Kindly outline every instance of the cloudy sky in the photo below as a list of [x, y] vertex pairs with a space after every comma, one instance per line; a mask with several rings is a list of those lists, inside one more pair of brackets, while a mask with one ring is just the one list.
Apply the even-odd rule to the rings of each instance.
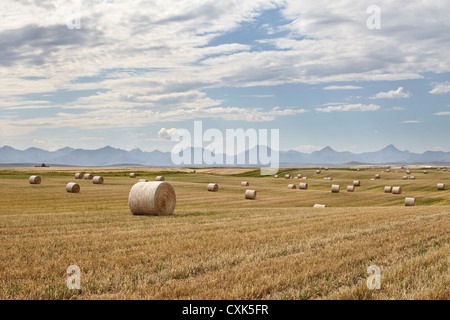
[[[402, 149], [418, 152], [429, 150], [450, 150], [450, 11], [447, 1], [393, 1], [210, 0], [156, 0], [152, 1], [100, 0], [69, 1], [65, 0], [1, 0], [0, 7], [0, 145], [9, 145], [21, 149], [32, 147], [54, 150], [65, 146], [94, 149], [108, 145], [129, 150], [137, 148], [147, 151], [157, 149], [168, 151], [174, 144], [168, 140], [174, 128], [192, 129], [194, 120], [203, 120], [203, 129], [252, 128], [280, 129], [281, 149], [309, 152], [328, 146], [340, 151], [364, 152], [378, 150], [391, 143]], [[366, 9], [371, 5], [378, 5], [381, 11], [381, 29], [369, 29], [366, 22], [371, 15]]]

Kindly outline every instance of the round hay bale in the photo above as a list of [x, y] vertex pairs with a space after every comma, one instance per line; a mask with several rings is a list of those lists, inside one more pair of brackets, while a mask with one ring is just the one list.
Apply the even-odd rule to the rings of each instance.
[[340, 191], [340, 185], [332, 185], [331, 192], [334, 193], [339, 193]]
[[297, 178], [302, 178], [302, 174], [297, 174]]
[[410, 170], [406, 170], [406, 174], [411, 174], [411, 171]]
[[411, 206], [415, 206], [415, 198], [406, 197], [405, 200], [405, 206], [407, 207]]
[[386, 169], [385, 172], [389, 173], [390, 171], [390, 169]]
[[274, 175], [274, 179], [275, 177], [276, 179], [280, 177], [278, 175]]
[[245, 195], [245, 199], [250, 200], [255, 200], [257, 194], [255, 190], [246, 190]]
[[29, 181], [30, 184], [39, 184], [41, 183], [41, 179], [40, 176], [34, 175], [35, 176], [30, 176]]
[[361, 171], [360, 167], [359, 169], [358, 167], [357, 171]]
[[428, 171], [426, 170], [425, 169], [423, 173], [425, 174], [428, 174]]
[[195, 174], [196, 172], [196, 170], [190, 170], [191, 175], [192, 174]]
[[128, 203], [131, 211], [133, 215], [150, 215], [163, 216], [172, 215], [176, 206], [176, 194], [172, 185], [167, 182], [150, 182], [146, 183], [138, 183], [134, 184], [130, 191]]
[[393, 188], [391, 187], [393, 186], [385, 186], [384, 191], [386, 193], [392, 193]]
[[241, 186], [249, 186], [249, 182], [245, 181], [242, 181], [241, 184]]
[[375, 177], [375, 179], [380, 179], [381, 177], [381, 175], [380, 174], [376, 174]]
[[75, 179], [83, 179], [84, 178], [84, 174], [82, 173], [76, 173], [75, 175]]
[[444, 183], [440, 183], [438, 184], [437, 185], [437, 189], [440, 190], [445, 190], [445, 184]]
[[347, 186], [347, 192], [354, 192], [355, 188], [355, 186], [351, 185], [352, 186]]
[[131, 178], [136, 178], [136, 174], [134, 173], [130, 173], [129, 176]]
[[140, 179], [139, 178], [138, 183], [144, 183], [149, 181], [146, 179]]
[[89, 173], [85, 173], [83, 177], [83, 179], [87, 180], [91, 180], [93, 179], [93, 175]]
[[298, 177], [294, 177], [293, 179], [298, 180], [299, 178]]
[[155, 180], [156, 181], [165, 181], [165, 180], [164, 176], [157, 176]]
[[103, 184], [104, 182], [104, 178], [101, 176], [95, 176], [93, 179], [93, 184]]
[[408, 176], [403, 176], [403, 180], [408, 180]]
[[289, 184], [288, 187], [288, 189], [296, 189], [296, 185], [294, 184]]
[[314, 204], [314, 206], [312, 207], [317, 208], [324, 208], [327, 206], [323, 204]]
[[304, 180], [305, 180], [309, 179], [306, 177], [301, 178]]
[[410, 176], [410, 180], [415, 180], [415, 176]]
[[71, 182], [69, 183], [68, 183], [66, 187], [66, 191], [69, 193], [79, 193], [80, 191], [80, 186], [76, 183]]
[[299, 185], [299, 189], [303, 190], [307, 190], [308, 188], [308, 184], [306, 183], [300, 183]]
[[290, 174], [286, 174], [285, 177], [285, 179], [290, 179], [291, 178]]
[[321, 170], [317, 170], [316, 173], [317, 174], [321, 174]]
[[360, 180], [354, 180], [353, 183], [354, 186], [360, 186], [361, 184]]
[[217, 192], [219, 188], [217, 184], [211, 183], [209, 185], [208, 183], [207, 190], [210, 192]]
[[327, 167], [325, 167], [325, 171], [328, 171], [330, 169]]
[[402, 194], [402, 188], [400, 187], [393, 187], [392, 189], [392, 193], [395, 194]]

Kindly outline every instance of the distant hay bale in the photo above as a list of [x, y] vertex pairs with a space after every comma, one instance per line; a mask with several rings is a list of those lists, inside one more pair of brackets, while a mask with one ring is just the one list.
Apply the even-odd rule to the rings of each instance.
[[165, 181], [165, 180], [164, 176], [157, 176], [155, 180], [156, 181]]
[[80, 186], [76, 183], [71, 182], [69, 183], [68, 183], [66, 187], [66, 191], [69, 193], [79, 193], [80, 191]]
[[249, 182], [245, 181], [242, 181], [241, 184], [241, 186], [249, 186]]
[[297, 178], [302, 178], [302, 174], [297, 174]]
[[328, 171], [330, 169], [327, 167], [325, 167], [325, 171]]
[[389, 173], [390, 171], [390, 169], [386, 169], [385, 172]]
[[300, 183], [299, 185], [299, 189], [303, 190], [307, 190], [308, 188], [308, 184], [306, 183]]
[[84, 178], [84, 174], [82, 173], [76, 173], [75, 175], [75, 179], [83, 179]]
[[317, 208], [324, 208], [327, 206], [323, 204], [314, 204], [314, 206], [312, 207]]
[[245, 199], [249, 200], [253, 200], [257, 198], [256, 197], [257, 194], [255, 190], [246, 190], [245, 195]]
[[385, 186], [384, 191], [386, 193], [392, 193], [393, 188], [391, 187], [393, 186]]
[[149, 181], [146, 179], [140, 179], [139, 178], [138, 183], [144, 183]]
[[333, 180], [332, 177], [324, 177], [323, 180], [332, 181]]
[[41, 179], [40, 176], [34, 175], [35, 176], [30, 176], [29, 181], [30, 184], [39, 184], [41, 183]]
[[296, 185], [294, 184], [289, 184], [288, 187], [288, 189], [296, 189]]
[[445, 190], [445, 184], [443, 183], [438, 183], [437, 185], [437, 189], [440, 190]]
[[196, 170], [190, 170], [191, 175], [192, 174], [195, 174], [196, 172]]
[[83, 179], [88, 180], [92, 180], [93, 179], [93, 175], [89, 173], [85, 173]]
[[359, 169], [358, 167], [357, 171], [361, 171], [360, 167]]
[[400, 187], [393, 187], [392, 189], [392, 193], [395, 194], [402, 194], [402, 188]]
[[415, 176], [410, 176], [410, 180], [415, 180]]
[[297, 176], [292, 179], [298, 180], [299, 178]]
[[426, 170], [425, 169], [423, 173], [425, 174], [428, 174], [428, 171]]
[[375, 179], [380, 179], [381, 177], [381, 175], [380, 174], [376, 174], [375, 177]]
[[408, 176], [403, 176], [403, 180], [408, 180]]
[[411, 171], [410, 170], [406, 170], [406, 174], [411, 174]]
[[332, 193], [339, 193], [340, 191], [340, 185], [332, 185], [331, 190]]
[[354, 180], [353, 183], [354, 186], [360, 186], [361, 184], [360, 180]]
[[306, 177], [301, 178], [304, 180], [305, 180], [309, 179]]
[[95, 176], [93, 179], [93, 184], [103, 184], [104, 182], [104, 178], [101, 176]]
[[405, 205], [406, 207], [411, 206], [415, 206], [415, 198], [406, 197], [405, 200]]
[[352, 186], [347, 186], [347, 192], [354, 192], [355, 188], [355, 186], [351, 185]]
[[176, 206], [176, 194], [172, 185], [167, 182], [150, 182], [146, 183], [138, 183], [134, 184], [130, 191], [128, 203], [131, 211], [133, 215], [150, 215], [163, 216], [172, 215]]
[[317, 170], [316, 173], [317, 174], [321, 174], [321, 170]]
[[371, 178], [370, 181], [375, 181], [375, 178]]
[[129, 176], [131, 178], [136, 178], [136, 174], [134, 173], [130, 173]]
[[276, 179], [280, 177], [278, 175], [274, 175], [274, 179], [275, 177]]
[[207, 190], [210, 192], [217, 192], [219, 188], [217, 184], [211, 183], [209, 185], [208, 183]]
[[286, 174], [285, 177], [285, 179], [290, 179], [291, 178], [290, 174]]

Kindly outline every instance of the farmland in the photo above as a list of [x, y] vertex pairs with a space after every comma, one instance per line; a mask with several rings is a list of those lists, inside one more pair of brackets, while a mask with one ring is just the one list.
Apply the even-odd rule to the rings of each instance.
[[[316, 175], [316, 169], [281, 169], [278, 178], [260, 176], [258, 170], [241, 168], [220, 168], [198, 169], [196, 174], [189, 174], [189, 169], [61, 168], [1, 168], [0, 173], [0, 298], [5, 299], [448, 299], [450, 295], [450, 172], [431, 169], [425, 175], [420, 167], [411, 170], [416, 180], [402, 180], [406, 170], [394, 169], [389, 173], [374, 168], [354, 169], [331, 169]], [[162, 174], [177, 192], [177, 205], [174, 215], [168, 217], [133, 216], [128, 207], [128, 195], [131, 187], [139, 178], [153, 179]], [[381, 290], [368, 290], [366, 269], [372, 265], [380, 266], [382, 275]], [[66, 268], [77, 264], [81, 269], [81, 290], [68, 290]], [[92, 181], [74, 180], [74, 172], [88, 172], [105, 178], [104, 185], [94, 185]], [[67, 182], [78, 182], [82, 188], [79, 194], [68, 194], [65, 189]], [[384, 186], [399, 186], [404, 189], [402, 195], [384, 194]], [[308, 190], [289, 190], [287, 184], [308, 182]], [[31, 174], [40, 174], [42, 181], [41, 185], [30, 185], [27, 180]], [[257, 190], [257, 200], [244, 200], [245, 189]], [[415, 197], [416, 207], [404, 207], [405, 197]], [[345, 188], [360, 179], [362, 185], [348, 194]], [[219, 192], [206, 192], [207, 183], [218, 183]], [[294, 176], [300, 173], [309, 179], [284, 179], [285, 173]], [[341, 185], [340, 193], [331, 194], [331, 184]], [[437, 183], [446, 183], [446, 190], [437, 191]], [[313, 204], [326, 204], [328, 208], [313, 208]], [[137, 173], [137, 179], [129, 179], [129, 172]], [[241, 181], [249, 181], [250, 187], [241, 187]], [[369, 180], [379, 173], [381, 179]], [[323, 177], [332, 177], [333, 181], [325, 181]]]

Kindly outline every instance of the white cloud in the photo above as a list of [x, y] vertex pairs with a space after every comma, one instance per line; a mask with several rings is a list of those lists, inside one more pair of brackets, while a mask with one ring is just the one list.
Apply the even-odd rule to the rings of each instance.
[[404, 98], [408, 98], [412, 95], [408, 92], [404, 92], [404, 88], [402, 87], [397, 88], [399, 89], [388, 91], [390, 92], [381, 92], [370, 98], [373, 99], [387, 99]]
[[324, 148], [323, 146], [307, 145], [300, 145], [300, 146], [293, 148], [293, 150], [305, 153], [310, 153], [316, 151], [322, 150]]
[[446, 111], [442, 112], [434, 113], [434, 115], [439, 116], [448, 116], [450, 115], [450, 111]]
[[367, 105], [361, 104], [349, 104], [347, 105], [330, 106], [323, 108], [315, 108], [316, 111], [321, 112], [329, 113], [332, 112], [345, 112], [354, 111], [363, 112], [372, 111], [376, 111], [380, 110], [381, 107], [379, 105], [371, 104]]
[[172, 135], [172, 134], [178, 129], [174, 128], [169, 129], [163, 128], [162, 127], [158, 133], [158, 137], [162, 139], [170, 140]]
[[46, 144], [46, 141], [42, 139], [33, 139], [33, 142], [39, 144]]
[[389, 109], [386, 110], [393, 111], [405, 111], [406, 109], [407, 108], [396, 106], [394, 107], [393, 107]]
[[348, 85], [344, 86], [340, 86], [332, 85], [334, 86], [329, 86], [322, 88], [325, 90], [349, 90], [362, 89], [363, 87]]
[[405, 120], [407, 121], [403, 121], [400, 123], [407, 124], [417, 124], [422, 122], [418, 120]]
[[431, 94], [445, 94], [449, 92], [450, 92], [450, 82], [445, 82], [443, 83], [438, 83], [434, 84], [434, 88], [430, 91], [428, 92]]

